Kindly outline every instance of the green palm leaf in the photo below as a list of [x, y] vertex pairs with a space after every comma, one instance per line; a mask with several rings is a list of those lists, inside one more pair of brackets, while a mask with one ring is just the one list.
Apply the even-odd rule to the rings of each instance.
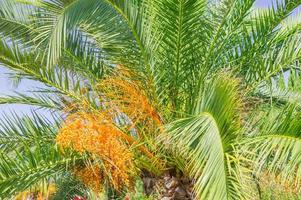
[[195, 188], [198, 198], [203, 199], [239, 199], [246, 198], [242, 188], [243, 184], [243, 166], [240, 166], [240, 162], [236, 151], [236, 147], [240, 132], [240, 119], [239, 121], [240, 98], [238, 92], [238, 82], [223, 74], [225, 77], [220, 76], [211, 82], [210, 86], [205, 87], [201, 94], [193, 116], [173, 122], [167, 126], [166, 134], [167, 144], [172, 144], [174, 148], [171, 148], [177, 153], [179, 153], [188, 161], [189, 165], [187, 169], [189, 174], [196, 179]]
[[28, 116], [21, 119], [15, 115], [13, 118], [5, 118], [1, 120], [0, 129], [0, 145], [1, 149], [0, 158], [0, 182], [1, 198], [8, 198], [17, 193], [21, 192], [34, 186], [41, 181], [52, 178], [51, 180], [55, 182], [55, 177], [66, 171], [68, 167], [81, 158], [79, 156], [66, 152], [63, 154], [57, 147], [54, 142], [54, 138], [57, 130], [57, 122], [53, 124], [46, 119], [41, 117], [34, 113], [33, 114], [33, 118], [28, 117]]
[[40, 116], [36, 112], [32, 112], [32, 117], [30, 116], [18, 117], [16, 113], [12, 113], [9, 117], [3, 115], [2, 119], [0, 121], [0, 144], [2, 153], [9, 153], [13, 152], [17, 150], [22, 150], [24, 146], [34, 146], [39, 142], [51, 144], [55, 144], [54, 143], [55, 136], [58, 129], [59, 120], [58, 117], [54, 117], [53, 122], [49, 119], [44, 118], [46, 117]]
[[300, 134], [301, 127], [300, 118], [296, 111], [296, 106], [290, 106], [280, 112], [276, 110], [271, 110], [269, 114], [264, 118], [260, 120], [255, 120], [257, 121], [256, 125], [258, 128], [256, 132], [255, 130], [249, 139], [248, 137], [247, 143], [250, 148], [254, 148], [258, 153], [254, 154], [253, 156], [256, 161], [256, 169], [260, 171], [264, 170], [268, 170], [276, 174], [280, 174], [283, 179], [296, 181], [300, 181], [300, 171], [301, 173], [300, 164], [301, 163]]
[[16, 152], [15, 154], [6, 155], [2, 154], [0, 164], [0, 187], [1, 191], [0, 198], [8, 198], [31, 187], [35, 185], [39, 182], [45, 179], [53, 178], [66, 170], [68, 165], [79, 159], [74, 156], [66, 157], [68, 156], [62, 156], [56, 148], [52, 144], [51, 146], [47, 145], [37, 144], [36, 149], [31, 149], [27, 148], [23, 153]]
[[[167, 1], [156, 1], [157, 13], [157, 24], [160, 33], [164, 33], [161, 37], [157, 52], [157, 59], [158, 64], [155, 65], [155, 82], [158, 89], [159, 95], [163, 102], [167, 98], [174, 109], [179, 108], [179, 102], [191, 103], [189, 97], [193, 91], [186, 90], [190, 87], [193, 87], [198, 76], [196, 73], [200, 66], [201, 44], [200, 40], [204, 39], [201, 34], [203, 30], [202, 24], [205, 24], [201, 19], [205, 8], [206, 2], [201, 0], [196, 1], [184, 0], [169, 0]], [[179, 95], [182, 94], [186, 94], [187, 96]]]

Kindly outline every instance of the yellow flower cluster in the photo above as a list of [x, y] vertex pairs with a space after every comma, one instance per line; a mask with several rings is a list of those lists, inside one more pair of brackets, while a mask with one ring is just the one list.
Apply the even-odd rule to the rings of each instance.
[[[133, 159], [133, 154], [127, 145], [121, 141], [121, 137], [125, 134], [119, 130], [111, 123], [104, 119], [106, 119], [102, 113], [94, 114], [81, 112], [70, 115], [67, 119], [66, 122], [59, 132], [56, 138], [56, 142], [63, 148], [71, 148], [81, 153], [88, 152], [92, 154], [94, 158], [100, 158], [103, 162], [103, 172], [108, 175], [107, 177], [109, 181], [116, 190], [120, 190], [125, 186], [130, 186], [131, 177], [135, 171]], [[83, 171], [81, 175], [85, 176], [89, 172]], [[89, 176], [83, 180], [91, 178]], [[94, 178], [98, 178], [96, 175]]]

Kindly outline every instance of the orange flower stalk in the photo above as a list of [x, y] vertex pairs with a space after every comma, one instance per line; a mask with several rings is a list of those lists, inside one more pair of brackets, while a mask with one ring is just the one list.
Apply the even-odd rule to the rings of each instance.
[[103, 92], [107, 107], [114, 108], [118, 109], [121, 112], [126, 114], [132, 121], [134, 126], [137, 122], [142, 122], [144, 123], [153, 121], [158, 126], [162, 125], [161, 119], [155, 109], [150, 103], [147, 96], [139, 86], [138, 82], [129, 80], [117, 77], [118, 78], [108, 78], [102, 81], [99, 85], [101, 92]]
[[78, 179], [87, 187], [91, 188], [93, 191], [98, 192], [102, 190], [103, 174], [98, 166], [95, 166], [91, 167], [87, 167], [81, 168], [79, 167], [75, 168], [73, 172]]

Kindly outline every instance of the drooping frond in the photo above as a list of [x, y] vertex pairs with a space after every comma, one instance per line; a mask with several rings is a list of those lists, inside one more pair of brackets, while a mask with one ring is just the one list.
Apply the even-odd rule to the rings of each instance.
[[66, 152], [62, 154], [55, 145], [54, 139], [57, 128], [54, 127], [58, 124], [51, 123], [44, 118], [40, 117], [36, 114], [34, 114], [32, 119], [28, 117], [21, 119], [15, 115], [13, 118], [5, 118], [1, 120], [0, 129], [0, 145], [1, 149], [0, 156], [0, 189], [1, 191], [0, 198], [9, 198], [14, 195], [36, 185], [36, 184], [45, 179], [52, 179], [54, 182], [54, 177], [67, 169], [68, 165], [81, 158]]
[[93, 1], [75, 0], [66, 2], [64, 1], [53, 0], [49, 1], [45, 1], [35, 2], [29, 1], [26, 3], [37, 8], [38, 12], [33, 14], [37, 21], [33, 21], [33, 25], [37, 33], [33, 39], [44, 52], [44, 56], [46, 56], [48, 66], [55, 65], [63, 53], [63, 49], [68, 45], [67, 41], [69, 37], [73, 37], [77, 35], [78, 31], [82, 31], [91, 43], [92, 41], [104, 55], [105, 53], [108, 60], [111, 58], [116, 59], [116, 57], [112, 57], [112, 53], [115, 56], [120, 55], [122, 48], [128, 47], [127, 31], [124, 27], [120, 18], [110, 6], [109, 6], [102, 1], [91, 0]]
[[166, 145], [170, 145], [173, 150], [183, 156], [189, 164], [187, 171], [192, 177], [196, 179], [195, 186], [195, 191], [199, 199], [242, 199], [247, 195], [243, 193], [243, 166], [240, 166], [240, 162], [235, 147], [237, 143], [240, 129], [240, 119], [237, 111], [242, 108], [238, 91], [238, 81], [224, 74], [225, 77], [217, 77], [217, 79], [212, 81], [210, 85], [207, 85], [201, 94], [195, 110], [194, 116], [178, 120], [167, 125], [165, 139], [167, 139]]
[[267, 170], [279, 175], [284, 180], [293, 180], [300, 184], [301, 172], [300, 164], [301, 162], [301, 153], [300, 149], [301, 139], [301, 129], [300, 116], [299, 116], [295, 106], [290, 106], [281, 111], [274, 109], [271, 110], [269, 114], [264, 116], [258, 115], [255, 117], [254, 130], [247, 140], [247, 144], [249, 148], [256, 149], [253, 156], [256, 162], [256, 170], [260, 171]]
[[64, 103], [60, 101], [61, 100], [52, 96], [44, 94], [36, 94], [31, 96], [22, 94], [23, 93], [16, 93], [16, 95], [1, 96], [0, 99], [0, 104], [22, 104], [35, 106], [42, 109], [48, 109], [53, 110], [60, 111], [64, 109]]
[[11, 117], [2, 116], [0, 122], [0, 141], [1, 153], [11, 153], [17, 150], [22, 150], [25, 144], [30, 147], [35, 145], [35, 144], [40, 142], [45, 143], [53, 144], [57, 129], [58, 129], [57, 125], [59, 124], [59, 120], [54, 118], [54, 123], [44, 117], [38, 115], [37, 113], [33, 112], [32, 114], [32, 118], [29, 116], [25, 116], [22, 118], [18, 117], [16, 113], [13, 113]]
[[264, 84], [260, 85], [256, 91], [255, 89], [254, 95], [258, 97], [259, 97], [261, 102], [270, 103], [272, 103], [279, 106], [284, 106], [288, 104], [293, 104], [297, 106], [300, 106], [300, 100], [301, 96], [300, 92], [299, 83], [300, 78], [299, 77], [295, 77], [291, 79], [294, 82], [292, 87], [286, 87], [283, 78], [285, 77], [277, 77], [280, 78], [276, 81], [280, 82], [276, 85], [278, 86], [270, 87], [269, 87]]
[[276, 3], [274, 6], [262, 11], [254, 9], [246, 19], [242, 25], [240, 34], [237, 35], [237, 40], [231, 44], [232, 48], [226, 57], [226, 62], [233, 63], [230, 67], [235, 69], [240, 74], [244, 76], [246, 83], [252, 85], [250, 91], [256, 88], [261, 83], [268, 80], [267, 84], [271, 84], [271, 78], [280, 74], [281, 74], [292, 66], [296, 60], [300, 59], [300, 49], [299, 40], [300, 36], [297, 31], [301, 28], [296, 24], [290, 28], [280, 23], [284, 22], [289, 15], [300, 3], [298, 0], [290, 0], [282, 3]]
[[49, 89], [45, 88], [42, 92], [50, 91], [53, 93], [58, 93], [67, 97], [75, 101], [81, 101], [88, 98], [81, 94], [82, 88], [86, 88], [89, 83], [84, 81], [84, 79], [79, 75], [71, 72], [66, 68], [47, 68], [41, 60], [36, 59], [36, 53], [25, 49], [23, 49], [16, 44], [10, 44], [5, 41], [0, 41], [0, 63], [11, 70], [17, 73], [17, 77], [18, 76], [22, 75], [22, 77], [38, 81], [46, 85]]
[[66, 157], [62, 156], [56, 148], [52, 145], [47, 145], [37, 144], [36, 149], [31, 149], [28, 147], [21, 154], [16, 151], [15, 154], [6, 155], [2, 153], [1, 155], [0, 168], [0, 187], [1, 191], [0, 198], [8, 198], [17, 193], [21, 192], [30, 187], [36, 184], [46, 178], [54, 177], [65, 171], [68, 165], [76, 161], [76, 157]]

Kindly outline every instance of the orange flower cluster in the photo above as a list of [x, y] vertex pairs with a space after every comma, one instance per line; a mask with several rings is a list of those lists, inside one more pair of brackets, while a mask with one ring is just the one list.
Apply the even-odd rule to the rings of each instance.
[[62, 148], [71, 148], [81, 153], [87, 152], [91, 153], [94, 158], [99, 158], [102, 160], [104, 168], [103, 170], [108, 176], [109, 181], [116, 190], [120, 190], [124, 186], [129, 186], [131, 179], [135, 170], [134, 167], [133, 154], [125, 143], [121, 142], [120, 137], [124, 134], [108, 121], [106, 119], [104, 115], [100, 113], [96, 114], [82, 113], [76, 113], [69, 116], [64, 126], [62, 127], [57, 136], [56, 141]]
[[79, 167], [75, 168], [73, 172], [78, 179], [87, 187], [91, 188], [93, 191], [98, 192], [96, 191], [101, 191], [102, 189], [103, 174], [99, 167], [98, 166], [94, 166], [92, 167], [87, 167], [81, 168]]
[[155, 109], [150, 103], [146, 95], [141, 88], [137, 82], [128, 80], [126, 78], [122, 78], [116, 77], [118, 78], [108, 78], [102, 81], [99, 85], [100, 90], [104, 93], [104, 95], [107, 100], [107, 107], [117, 107], [119, 111], [125, 113], [132, 120], [134, 125], [139, 122], [144, 122], [142, 123], [151, 122], [155, 122], [155, 124], [159, 126], [162, 125], [160, 117], [155, 110]]

